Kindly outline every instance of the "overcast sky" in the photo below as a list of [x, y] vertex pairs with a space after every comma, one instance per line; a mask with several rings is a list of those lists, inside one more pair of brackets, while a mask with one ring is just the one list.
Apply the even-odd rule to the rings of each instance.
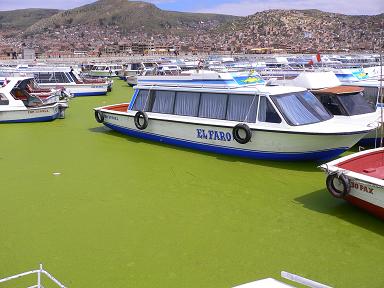
[[[384, 13], [384, 0], [290, 0], [269, 0], [267, 1], [247, 0], [165, 0], [149, 0], [145, 2], [150, 2], [155, 4], [160, 8], [168, 10], [195, 12], [203, 12], [218, 13], [244, 16], [268, 9], [317, 9], [329, 12], [334, 12], [353, 15], [362, 15], [360, 14], [374, 15]], [[28, 8], [45, 8], [68, 9], [94, 2], [94, 0], [0, 0], [0, 10], [10, 10]]]

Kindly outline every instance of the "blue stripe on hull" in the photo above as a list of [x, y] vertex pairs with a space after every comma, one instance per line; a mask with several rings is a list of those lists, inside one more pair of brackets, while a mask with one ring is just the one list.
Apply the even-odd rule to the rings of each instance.
[[380, 138], [364, 138], [360, 140], [357, 144], [357, 145], [373, 147], [376, 146], [374, 147], [379, 147], [380, 145]]
[[106, 92], [81, 92], [79, 93], [74, 93], [72, 94], [76, 97], [87, 96], [96, 96], [105, 95], [108, 93]]
[[327, 150], [296, 153], [284, 153], [260, 151], [245, 150], [212, 145], [195, 142], [153, 134], [143, 132], [126, 128], [108, 123], [104, 123], [104, 125], [114, 130], [127, 135], [149, 140], [155, 141], [188, 148], [215, 153], [247, 158], [271, 160], [314, 160], [323, 161], [335, 158], [336, 157], [348, 149], [349, 148], [344, 147]]
[[38, 122], [43, 122], [52, 121], [57, 118], [58, 118], [59, 114], [60, 113], [57, 113], [51, 116], [38, 117], [34, 118], [24, 119], [10, 120], [0, 121], [2, 123], [21, 123]]

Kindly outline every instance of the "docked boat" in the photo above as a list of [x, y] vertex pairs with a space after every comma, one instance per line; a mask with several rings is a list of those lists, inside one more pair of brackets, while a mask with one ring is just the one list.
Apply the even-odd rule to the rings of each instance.
[[[281, 85], [287, 85], [303, 87], [311, 91], [320, 101], [335, 117], [339, 117], [349, 119], [350, 123], [355, 122], [371, 122], [375, 127], [379, 127], [381, 123], [381, 107], [375, 107], [379, 96], [371, 97], [363, 87], [353, 85], [347, 86], [343, 86], [334, 73], [329, 71], [327, 72], [311, 72], [305, 71], [293, 78], [287, 78], [283, 80], [276, 80], [274, 83]], [[380, 136], [377, 130], [372, 130], [358, 143], [362, 145], [373, 145], [376, 143]]]
[[376, 148], [355, 153], [321, 165], [320, 168], [327, 173], [326, 185], [328, 190], [334, 197], [344, 199], [349, 202], [366, 210], [384, 220], [384, 148]]
[[76, 97], [85, 96], [97, 96], [106, 95], [110, 88], [111, 83], [105, 79], [101, 81], [97, 79], [82, 78], [77, 72], [69, 67], [56, 67], [52, 68], [46, 68], [42, 69], [30, 68], [29, 71], [33, 73], [34, 77], [36, 80], [40, 87], [51, 88], [57, 88], [62, 87], [66, 89], [69, 93]]
[[119, 73], [124, 69], [122, 65], [116, 64], [94, 64], [88, 74], [93, 77], [111, 77], [118, 76]]
[[83, 78], [76, 70], [71, 67], [59, 67], [37, 66], [27, 66], [23, 67], [18, 67], [10, 69], [2, 69], [2, 74], [10, 73], [22, 76], [33, 76], [40, 88], [57, 89], [64, 88], [69, 93], [74, 96], [91, 96], [106, 95], [111, 88], [111, 81], [106, 79], [97, 79]]
[[54, 102], [52, 98], [48, 99], [42, 99], [38, 96], [30, 94], [24, 88], [24, 84], [31, 78], [25, 77], [13, 77], [4, 82], [0, 88], [0, 123], [7, 122], [37, 122], [50, 121], [59, 118], [64, 118], [66, 109], [68, 108], [68, 104], [65, 98]]
[[283, 86], [270, 86], [263, 84], [249, 85], [260, 80], [256, 77], [248, 74], [216, 73], [211, 75], [199, 76], [195, 80], [193, 75], [187, 76], [183, 82], [179, 76], [163, 76], [168, 78], [168, 83], [151, 81], [137, 85], [131, 102], [95, 108], [95, 116], [97, 121], [116, 131], [132, 136], [205, 151], [252, 158], [282, 160], [316, 160], [329, 159], [337, 156], [352, 146], [373, 129], [367, 122], [355, 123], [351, 124], [347, 119], [336, 118], [325, 109], [314, 95], [304, 88]]
[[126, 80], [128, 85], [132, 87], [132, 86], [137, 85], [138, 81], [138, 76], [150, 75], [153, 74], [153, 71], [156, 70], [159, 65], [155, 62], [141, 62], [140, 61], [139, 66], [131, 66], [131, 69], [127, 69], [125, 73]]

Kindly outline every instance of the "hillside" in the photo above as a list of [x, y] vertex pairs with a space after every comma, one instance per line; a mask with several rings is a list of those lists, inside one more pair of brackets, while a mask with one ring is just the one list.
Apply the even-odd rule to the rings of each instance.
[[51, 9], [20, 9], [22, 10], [4, 11], [0, 11], [0, 29], [18, 29], [23, 30], [27, 28], [42, 19], [48, 18], [57, 13], [61, 10]]
[[384, 27], [384, 14], [373, 16], [353, 16], [324, 12], [317, 10], [268, 10], [249, 16], [237, 19], [233, 22], [224, 24], [218, 27], [215, 34], [221, 37], [229, 38], [234, 37], [240, 44], [258, 47], [280, 47], [284, 48], [289, 47], [303, 45], [309, 46], [315, 49], [323, 47], [330, 49], [337, 47], [367, 48], [378, 44], [381, 32]]
[[101, 27], [114, 26], [118, 26], [121, 32], [128, 33], [131, 31], [154, 32], [163, 31], [167, 28], [167, 34], [170, 30], [174, 32], [203, 25], [207, 28], [215, 27], [223, 23], [237, 19], [239, 17], [225, 15], [190, 13], [174, 12], [161, 10], [154, 5], [146, 2], [121, 0], [99, 0], [99, 1], [73, 9], [61, 12], [46, 19], [43, 19], [30, 27], [27, 31], [29, 33], [37, 33], [54, 27], [65, 26], [81, 25]]
[[39, 49], [41, 53], [51, 50], [54, 55], [69, 53], [73, 50], [90, 52], [94, 55], [128, 53], [128, 51], [143, 54], [145, 50], [164, 49], [173, 49], [195, 53], [235, 52], [254, 53], [266, 52], [274, 50], [291, 52], [342, 51], [377, 50], [384, 25], [384, 14], [373, 16], [351, 16], [314, 10], [270, 10], [256, 13], [246, 17], [198, 13], [187, 13], [161, 10], [152, 4], [140, 1], [116, 0], [100, 0], [93, 3], [65, 11], [33, 9], [0, 12], [0, 25], [11, 29], [0, 29], [0, 36], [4, 37], [0, 45], [0, 50], [10, 51], [14, 47], [26, 45]]

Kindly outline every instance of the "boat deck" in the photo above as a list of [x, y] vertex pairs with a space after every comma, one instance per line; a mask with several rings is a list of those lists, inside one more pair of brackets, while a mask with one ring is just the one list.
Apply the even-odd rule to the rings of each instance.
[[384, 179], [384, 149], [379, 151], [375, 151], [371, 153], [362, 155], [355, 158], [349, 159], [340, 163], [336, 166], [347, 170], [366, 175], [372, 177], [380, 179]]
[[112, 106], [102, 107], [107, 110], [111, 110], [121, 112], [127, 112], [129, 105], [129, 103], [122, 103], [124, 104], [110, 105]]

